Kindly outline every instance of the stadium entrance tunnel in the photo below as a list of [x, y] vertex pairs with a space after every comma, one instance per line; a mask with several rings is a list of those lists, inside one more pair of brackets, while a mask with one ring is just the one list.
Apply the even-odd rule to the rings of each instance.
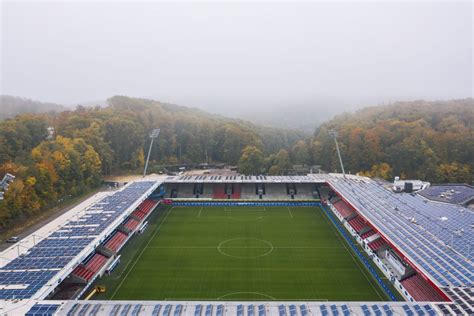
[[263, 257], [268, 255], [272, 253], [274, 249], [273, 244], [265, 240], [254, 238], [232, 238], [234, 239], [229, 239], [222, 242], [218, 245], [217, 249], [222, 255], [233, 258], [240, 259], [251, 259]]

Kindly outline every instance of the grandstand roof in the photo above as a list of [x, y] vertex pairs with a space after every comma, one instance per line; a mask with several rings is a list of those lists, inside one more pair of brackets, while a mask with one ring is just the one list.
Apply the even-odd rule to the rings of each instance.
[[[439, 314], [438, 304], [430, 303], [388, 302], [302, 302], [295, 301], [289, 302], [267, 302], [261, 301], [257, 302], [219, 301], [195, 301], [191, 302], [179, 301], [39, 301], [21, 305], [9, 304], [7, 312], [30, 315], [45, 315], [39, 313], [47, 310], [52, 311], [58, 315], [163, 315], [190, 316], [203, 315], [214, 316], [233, 315], [237, 316], [252, 315], [264, 316], [269, 315], [278, 315], [282, 316], [289, 315], [301, 316], [316, 315], [434, 315]], [[452, 304], [443, 304], [443, 309], [458, 308]]]
[[464, 184], [447, 184], [443, 185], [435, 185], [417, 193], [427, 198], [436, 201], [463, 205], [468, 203], [474, 199], [474, 187]]
[[253, 175], [249, 176], [241, 175], [184, 175], [178, 176], [167, 177], [164, 182], [167, 183], [312, 183], [319, 182], [324, 183], [324, 179], [318, 180], [317, 178], [309, 176], [277, 176]]
[[328, 184], [381, 233], [405, 259], [411, 262], [435, 283], [439, 286], [474, 286], [474, 268], [472, 252], [474, 245], [474, 232], [472, 228], [474, 216], [474, 211], [468, 208], [456, 205], [428, 201], [416, 194], [396, 193], [378, 184], [370, 178], [354, 176], [331, 175], [318, 176], [318, 178], [325, 177]]
[[161, 181], [135, 181], [116, 191], [98, 194], [89, 199], [19, 242], [0, 253], [0, 300], [11, 299], [40, 299], [46, 297], [54, 288], [59, 281], [63, 279], [109, 234], [150, 194], [157, 188]]

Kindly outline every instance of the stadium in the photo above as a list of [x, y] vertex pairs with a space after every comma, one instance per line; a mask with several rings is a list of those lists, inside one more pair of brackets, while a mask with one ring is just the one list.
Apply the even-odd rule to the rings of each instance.
[[191, 175], [172, 176], [150, 176], [128, 183], [117, 189], [98, 193], [4, 251], [0, 255], [0, 314], [53, 315], [217, 315], [257, 316], [274, 315], [474, 315], [473, 210], [468, 205], [474, 198], [474, 189], [469, 186], [436, 186], [412, 193], [412, 183], [405, 183], [402, 192], [390, 183], [362, 176], [339, 174], [310, 174], [302, 176], [256, 176], [207, 174]]

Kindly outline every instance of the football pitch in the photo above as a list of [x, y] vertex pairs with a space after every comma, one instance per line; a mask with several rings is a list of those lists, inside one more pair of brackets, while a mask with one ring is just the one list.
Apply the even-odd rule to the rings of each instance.
[[136, 236], [125, 246], [120, 264], [110, 276], [105, 276], [96, 283], [106, 287], [106, 292], [96, 295], [94, 299], [138, 300], [271, 300], [374, 301], [388, 300], [384, 293], [360, 261], [353, 253], [324, 213], [319, 207], [217, 207], [160, 207], [149, 220], [149, 226], [144, 234]]

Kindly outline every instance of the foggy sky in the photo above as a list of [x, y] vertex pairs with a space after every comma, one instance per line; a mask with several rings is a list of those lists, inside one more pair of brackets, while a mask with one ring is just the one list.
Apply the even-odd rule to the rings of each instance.
[[225, 109], [229, 112], [252, 107], [286, 107], [293, 103], [310, 105], [317, 100], [335, 99], [345, 106], [369, 102], [383, 102], [412, 99], [443, 99], [472, 97], [473, 87], [472, 40], [472, 6], [471, 2], [457, 3], [360, 3], [246, 3], [120, 3], [106, 2], [26, 3], [2, 2], [1, 76], [0, 93], [65, 104], [105, 99], [116, 94], [151, 98], [183, 105]]

